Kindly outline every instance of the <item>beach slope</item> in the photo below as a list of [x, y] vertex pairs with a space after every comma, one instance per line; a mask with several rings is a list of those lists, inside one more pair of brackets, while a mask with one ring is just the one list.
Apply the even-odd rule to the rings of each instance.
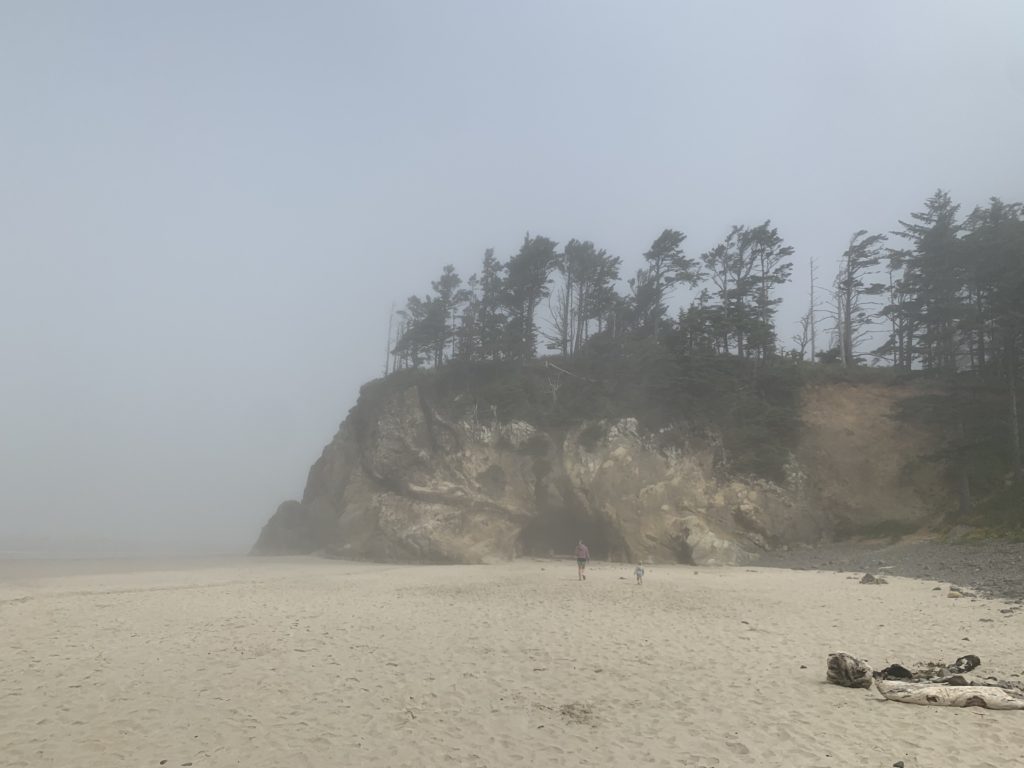
[[644, 586], [635, 585], [629, 565], [594, 563], [585, 582], [577, 581], [575, 562], [529, 560], [491, 566], [391, 566], [298, 558], [250, 559], [196, 565], [64, 569], [61, 575], [17, 564], [0, 570], [0, 751], [7, 766], [314, 766], [807, 766], [1001, 766], [1024, 763], [1023, 713], [913, 706], [885, 701], [874, 690], [848, 690], [824, 683], [826, 654], [843, 649], [875, 664], [949, 661], [970, 651], [983, 658], [978, 673], [1019, 680], [1024, 616], [996, 600], [951, 599], [932, 582], [893, 578], [888, 585], [866, 586], [846, 574], [751, 568], [648, 567]]

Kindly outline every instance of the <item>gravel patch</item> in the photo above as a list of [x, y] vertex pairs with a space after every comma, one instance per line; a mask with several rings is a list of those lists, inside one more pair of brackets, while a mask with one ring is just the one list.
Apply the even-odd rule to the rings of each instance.
[[852, 542], [800, 547], [765, 554], [754, 564], [762, 566], [806, 570], [823, 570], [891, 575], [937, 581], [971, 590], [987, 597], [993, 597], [1024, 604], [1024, 543], [998, 542], [945, 543], [934, 540], [918, 540], [907, 542]]

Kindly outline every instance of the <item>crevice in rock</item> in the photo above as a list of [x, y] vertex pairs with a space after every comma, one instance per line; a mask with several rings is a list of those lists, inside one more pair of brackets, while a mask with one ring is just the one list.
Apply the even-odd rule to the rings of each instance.
[[422, 386], [417, 385], [416, 390], [420, 409], [423, 414], [426, 427], [433, 453], [457, 452], [462, 450], [463, 446], [459, 431], [455, 426], [444, 419], [431, 404]]

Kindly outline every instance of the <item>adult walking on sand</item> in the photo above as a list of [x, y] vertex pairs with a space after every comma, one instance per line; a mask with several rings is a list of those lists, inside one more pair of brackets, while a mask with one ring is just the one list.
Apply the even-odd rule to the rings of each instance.
[[585, 569], [590, 559], [589, 550], [581, 538], [578, 543], [575, 552], [578, 568], [578, 580], [586, 580]]

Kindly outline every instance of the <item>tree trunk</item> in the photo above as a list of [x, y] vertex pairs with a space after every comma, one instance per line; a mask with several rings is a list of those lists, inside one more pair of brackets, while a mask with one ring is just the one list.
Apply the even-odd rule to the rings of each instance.
[[[893, 366], [898, 367], [900, 363], [900, 353], [902, 346], [901, 324], [898, 320], [898, 311], [893, 311], [890, 318], [891, 332], [891, 339], [893, 346]], [[892, 270], [890, 267], [889, 276], [889, 287], [890, 305], [896, 307], [896, 297]]]
[[[768, 308], [767, 269], [764, 253], [761, 254], [760, 259], [761, 284], [760, 287], [760, 320], [762, 324], [761, 333], [766, 333], [766, 329], [769, 327], [768, 318]], [[762, 359], [767, 356], [767, 349], [766, 345], [762, 345], [759, 355]]]
[[841, 285], [841, 290], [837, 308], [839, 316], [840, 355], [842, 364], [845, 368], [851, 366], [853, 362], [853, 353], [852, 349], [853, 339], [853, 278], [851, 274], [849, 264], [847, 264], [845, 277]]
[[847, 365], [847, 356], [845, 346], [846, 336], [845, 329], [843, 325], [843, 315], [841, 307], [837, 307], [839, 316], [838, 323], [839, 326], [837, 335], [838, 353], [839, 360], [844, 369]]
[[588, 322], [587, 315], [590, 310], [589, 303], [587, 299], [587, 286], [585, 282], [578, 281], [575, 312], [575, 322], [574, 339], [570, 355], [575, 356], [586, 339], [586, 323]]
[[816, 266], [813, 256], [810, 260], [810, 305], [809, 309], [810, 317], [810, 361], [813, 363], [816, 359], [816, 343], [815, 292]]
[[392, 335], [395, 306], [392, 302], [391, 311], [389, 315], [387, 348], [385, 369], [384, 373], [385, 377], [389, 374], [392, 354]]
[[728, 274], [727, 269], [723, 263], [722, 284], [721, 298], [723, 317], [723, 343], [725, 355], [728, 355], [730, 351], [729, 342], [730, 329], [729, 324], [730, 323], [728, 297]]
[[569, 356], [572, 342], [570, 330], [573, 326], [572, 310], [573, 290], [572, 273], [568, 268], [566, 272], [562, 313], [561, 344], [561, 348], [563, 359]]
[[977, 337], [978, 368], [984, 368], [986, 361], [986, 345], [985, 310], [982, 295], [982, 291], [979, 290], [977, 297], [977, 309], [979, 320], [979, 327]]

